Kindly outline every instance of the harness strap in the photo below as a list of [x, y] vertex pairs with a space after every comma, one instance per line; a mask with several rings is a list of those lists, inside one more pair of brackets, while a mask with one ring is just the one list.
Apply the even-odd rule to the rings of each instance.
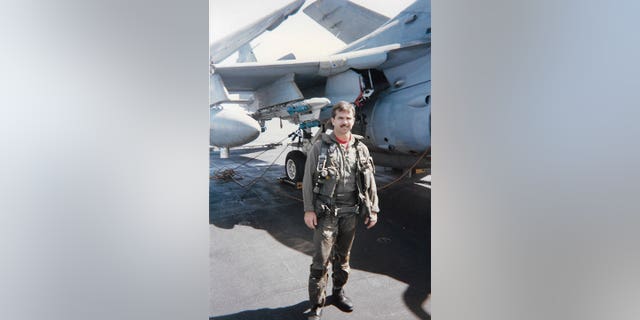
[[320, 155], [324, 155], [328, 160], [328, 154], [329, 144], [324, 141], [322, 141], [320, 153]]
[[359, 212], [359, 206], [357, 205], [349, 207], [344, 207], [336, 208], [335, 210], [336, 214], [351, 213], [355, 213]]
[[[360, 176], [356, 180], [357, 189], [355, 193], [356, 204], [352, 206], [340, 207], [336, 207], [336, 199], [353, 194], [335, 194], [331, 197], [316, 193], [317, 198], [329, 212], [334, 215], [350, 213], [360, 213], [360, 206], [358, 202], [362, 201], [362, 193], [367, 191], [363, 190], [360, 180]], [[362, 173], [362, 167], [367, 159], [364, 149], [364, 147], [359, 140], [355, 140], [354, 146], [356, 149], [356, 169], [358, 176]], [[330, 156], [328, 155], [331, 144], [323, 140], [322, 140], [320, 152], [318, 156], [328, 160]], [[318, 163], [318, 170], [326, 169], [324, 167], [320, 168], [320, 163]]]

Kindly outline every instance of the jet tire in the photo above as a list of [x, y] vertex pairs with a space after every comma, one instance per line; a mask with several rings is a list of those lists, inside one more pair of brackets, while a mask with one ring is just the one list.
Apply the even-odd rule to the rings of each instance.
[[302, 151], [295, 150], [288, 153], [286, 157], [285, 164], [285, 171], [286, 177], [290, 180], [294, 182], [301, 182], [303, 179], [304, 171], [305, 167], [306, 157]]

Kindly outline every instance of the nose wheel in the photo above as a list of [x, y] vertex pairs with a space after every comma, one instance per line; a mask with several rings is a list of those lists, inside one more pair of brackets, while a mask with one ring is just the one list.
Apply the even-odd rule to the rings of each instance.
[[285, 172], [287, 179], [297, 183], [303, 180], [306, 157], [302, 151], [295, 150], [288, 153], [286, 157], [285, 164]]

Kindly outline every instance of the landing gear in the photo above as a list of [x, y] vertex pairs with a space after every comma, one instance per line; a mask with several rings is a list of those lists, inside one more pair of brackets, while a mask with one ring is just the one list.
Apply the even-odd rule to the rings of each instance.
[[285, 164], [285, 172], [287, 179], [297, 183], [303, 180], [304, 171], [306, 159], [306, 155], [302, 152], [298, 150], [295, 150], [288, 153], [286, 157]]

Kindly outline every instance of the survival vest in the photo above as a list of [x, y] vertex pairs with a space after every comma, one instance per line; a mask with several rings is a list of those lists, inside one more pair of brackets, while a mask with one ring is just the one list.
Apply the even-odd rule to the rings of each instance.
[[337, 169], [326, 165], [331, 156], [336, 156], [338, 146], [336, 142], [329, 143], [325, 139], [321, 139], [321, 145], [316, 164], [316, 169], [313, 176], [313, 191], [316, 197], [315, 209], [317, 213], [330, 212], [334, 214], [338, 214], [342, 211], [349, 211], [357, 213], [362, 213], [368, 216], [371, 212], [371, 202], [369, 194], [375, 169], [372, 159], [366, 151], [366, 146], [361, 142], [359, 137], [356, 137], [353, 147], [356, 147], [356, 184], [358, 196], [356, 207], [344, 208], [336, 208], [335, 203], [335, 193], [336, 187], [341, 178], [340, 173]]

